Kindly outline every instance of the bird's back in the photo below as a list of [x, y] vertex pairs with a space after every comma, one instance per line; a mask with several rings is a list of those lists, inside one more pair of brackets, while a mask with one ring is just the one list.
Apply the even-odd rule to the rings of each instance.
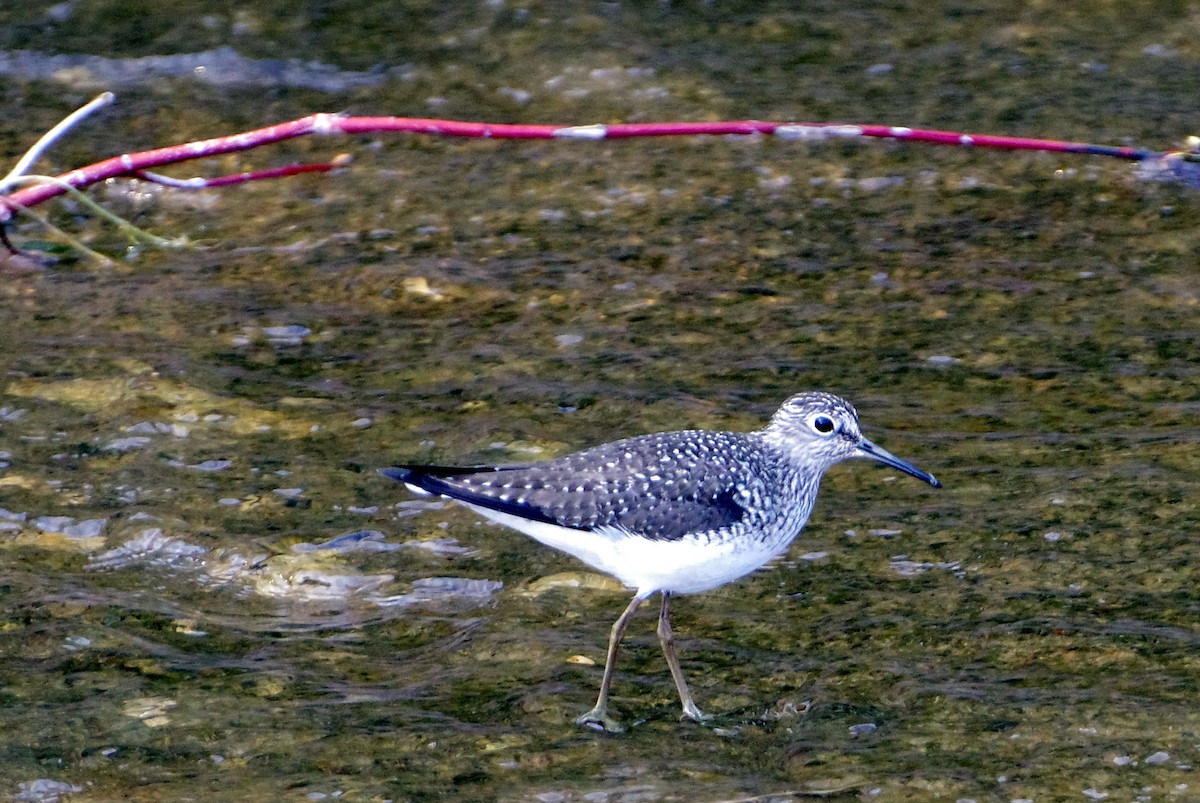
[[613, 526], [647, 539], [672, 541], [698, 533], [715, 532], [744, 521], [760, 521], [780, 500], [781, 491], [796, 484], [785, 464], [756, 440], [756, 434], [702, 431], [698, 430], [652, 434], [609, 443], [548, 461], [508, 466], [456, 467], [402, 466], [403, 475], [388, 474], [422, 490], [539, 521], [584, 531]]

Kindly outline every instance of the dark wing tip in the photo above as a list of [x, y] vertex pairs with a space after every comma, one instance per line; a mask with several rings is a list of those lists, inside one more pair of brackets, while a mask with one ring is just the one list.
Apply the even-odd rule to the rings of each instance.
[[412, 468], [405, 466], [394, 466], [392, 467], [385, 467], [377, 469], [378, 473], [387, 478], [400, 482], [405, 482], [412, 476], [414, 472]]
[[471, 467], [406, 464], [399, 464], [394, 466], [379, 468], [378, 472], [385, 477], [434, 494], [446, 494], [448, 486], [442, 480], [470, 474], [496, 470], [492, 467], [484, 466]]
[[433, 495], [441, 496], [499, 512], [510, 514], [520, 518], [568, 527], [572, 526], [559, 521], [551, 512], [536, 506], [483, 493], [454, 483], [455, 478], [467, 475], [498, 472], [515, 469], [522, 466], [476, 466], [466, 467], [402, 464], [396, 466], [379, 468], [378, 472], [384, 476]]
[[427, 477], [447, 478], [479, 473], [484, 473], [500, 471], [511, 467], [482, 465], [474, 466], [453, 466], [410, 464], [399, 464], [377, 469], [381, 475], [400, 482], [413, 482], [414, 478]]

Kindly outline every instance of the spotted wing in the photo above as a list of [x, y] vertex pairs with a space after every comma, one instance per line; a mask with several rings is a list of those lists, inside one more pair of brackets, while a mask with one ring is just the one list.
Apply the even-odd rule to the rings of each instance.
[[484, 466], [466, 467], [403, 465], [380, 470], [386, 476], [423, 491], [531, 520], [584, 531], [611, 527], [654, 540], [676, 540], [690, 534], [707, 533], [730, 528], [748, 517], [747, 500], [754, 497], [754, 477], [746, 478], [746, 452], [740, 440], [710, 445], [723, 448], [699, 449], [693, 440], [679, 440], [679, 435], [738, 437], [728, 433], [669, 433], [664, 436], [647, 436], [618, 442], [546, 462], [511, 466]]

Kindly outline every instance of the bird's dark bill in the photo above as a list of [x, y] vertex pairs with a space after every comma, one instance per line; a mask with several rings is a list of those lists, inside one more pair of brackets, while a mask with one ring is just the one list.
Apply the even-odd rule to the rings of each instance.
[[859, 445], [859, 456], [873, 459], [923, 481], [934, 487], [942, 487], [942, 483], [931, 474], [922, 470], [864, 438]]

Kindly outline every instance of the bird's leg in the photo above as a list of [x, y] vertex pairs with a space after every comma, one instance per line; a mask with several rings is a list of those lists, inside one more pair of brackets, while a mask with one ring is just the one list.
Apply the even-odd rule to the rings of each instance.
[[606, 662], [598, 699], [592, 710], [577, 719], [576, 723], [581, 725], [598, 726], [608, 732], [620, 732], [624, 730], [623, 726], [608, 714], [607, 707], [609, 690], [616, 661], [619, 646], [628, 622], [642, 603], [643, 597], [635, 596], [614, 624], [611, 630]]
[[674, 646], [673, 632], [669, 621], [670, 609], [670, 593], [663, 590], [657, 634], [672, 675], [679, 693], [683, 710], [682, 718], [688, 718], [697, 722], [702, 722], [711, 718], [701, 712], [695, 704], [678, 661]]

